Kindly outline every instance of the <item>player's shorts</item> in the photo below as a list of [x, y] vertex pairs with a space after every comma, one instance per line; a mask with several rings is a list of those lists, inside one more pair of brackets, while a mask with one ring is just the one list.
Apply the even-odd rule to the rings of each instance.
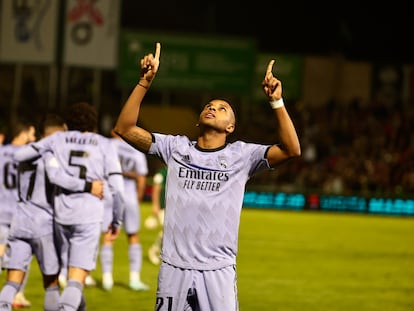
[[68, 225], [56, 224], [58, 244], [68, 246], [68, 252], [69, 256], [67, 260], [68, 267], [76, 267], [84, 270], [91, 271], [96, 268], [96, 264], [101, 233], [101, 222], [73, 225]]
[[55, 246], [53, 233], [39, 238], [29, 239], [21, 239], [11, 236], [9, 238], [7, 250], [7, 260], [4, 265], [8, 269], [18, 270], [27, 272], [32, 259], [32, 254], [36, 257], [42, 274], [47, 275], [57, 275], [60, 268], [59, 258]]
[[10, 225], [6, 224], [0, 224], [0, 245], [4, 245], [8, 243], [7, 242], [10, 230]]
[[236, 266], [230, 266], [216, 270], [190, 270], [178, 268], [165, 263], [161, 263], [158, 279], [158, 287], [156, 295], [156, 310], [164, 311], [171, 310], [217, 310], [238, 311], [237, 284]]
[[140, 215], [140, 209], [139, 205], [136, 200], [133, 199], [135, 198], [126, 198], [125, 203], [125, 208], [123, 218], [123, 225], [124, 231], [128, 234], [137, 233], [140, 229], [140, 224], [141, 220]]

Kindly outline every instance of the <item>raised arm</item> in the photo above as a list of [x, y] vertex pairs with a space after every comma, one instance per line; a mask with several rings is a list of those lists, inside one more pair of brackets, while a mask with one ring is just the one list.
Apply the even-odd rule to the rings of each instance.
[[140, 80], [133, 90], [122, 109], [115, 125], [114, 130], [120, 137], [140, 151], [147, 153], [151, 145], [152, 140], [151, 133], [144, 129], [139, 127], [136, 125], [138, 120], [141, 103], [155, 76], [158, 70], [161, 47], [160, 43], [156, 43], [155, 57], [152, 53], [144, 56], [141, 60]]
[[292, 158], [300, 156], [301, 152], [299, 140], [293, 123], [284, 104], [282, 96], [282, 82], [273, 76], [272, 69], [274, 64], [274, 60], [271, 60], [268, 65], [265, 76], [262, 83], [263, 90], [267, 97], [274, 112], [277, 122], [277, 128], [278, 134], [281, 140], [281, 145], [273, 145], [269, 150], [267, 156], [270, 165], [274, 167]]

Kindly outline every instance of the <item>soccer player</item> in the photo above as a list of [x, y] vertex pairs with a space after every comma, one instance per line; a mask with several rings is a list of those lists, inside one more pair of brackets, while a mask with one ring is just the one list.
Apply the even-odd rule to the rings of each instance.
[[268, 98], [274, 117], [281, 143], [272, 145], [249, 143], [238, 140], [231, 143], [227, 142], [227, 137], [235, 130], [236, 122], [234, 110], [228, 102], [222, 99], [213, 99], [205, 105], [200, 114], [198, 124], [199, 134], [195, 142], [183, 135], [168, 135], [155, 132], [151, 133], [137, 125], [141, 104], [159, 68], [161, 45], [157, 42], [155, 54], [150, 53], [141, 59], [140, 78], [119, 114], [114, 130], [126, 141], [142, 152], [159, 157], [168, 167], [167, 176], [165, 216], [161, 255], [162, 262], [159, 270], [156, 303], [156, 310], [238, 310], [236, 264], [239, 225], [246, 183], [252, 175], [264, 170], [272, 169], [293, 158], [300, 156], [300, 144], [295, 128], [282, 99], [282, 83], [272, 73], [274, 59], [269, 62], [262, 84], [263, 91]]
[[[55, 246], [53, 212], [53, 201], [54, 187], [52, 183], [64, 188], [90, 192], [98, 197], [103, 198], [103, 181], [97, 181], [89, 182], [83, 179], [67, 175], [59, 166], [52, 154], [48, 152], [30, 161], [20, 162], [18, 166], [18, 193], [19, 201], [11, 222], [10, 231], [8, 242], [7, 281], [0, 293], [0, 310], [11, 310], [13, 298], [21, 285], [31, 261], [33, 253], [36, 258], [43, 277], [43, 285], [45, 289], [44, 310], [57, 310], [60, 292], [57, 279], [60, 268], [60, 260]], [[62, 118], [54, 114], [47, 114], [42, 125], [42, 138], [57, 132], [66, 130], [66, 125]]]
[[[139, 237], [141, 219], [140, 206], [144, 196], [146, 184], [146, 177], [148, 173], [148, 166], [147, 159], [145, 154], [133, 148], [112, 131], [112, 141], [117, 151], [121, 163], [125, 193], [128, 194], [125, 198], [125, 206], [123, 218], [123, 229], [127, 236], [128, 241], [129, 275], [129, 286], [132, 290], [139, 291], [144, 291], [149, 289], [148, 285], [142, 282], [140, 275], [142, 264], [143, 252]], [[105, 290], [111, 290], [113, 286], [113, 276], [112, 272], [114, 263], [113, 240], [108, 238], [104, 233], [100, 254], [102, 274], [102, 285]]]
[[[151, 200], [153, 217], [157, 218], [157, 223], [162, 227], [164, 223], [165, 195], [166, 178], [167, 172], [167, 168], [164, 164], [162, 167], [157, 170], [153, 177], [152, 192]], [[159, 231], [155, 240], [148, 250], [148, 255], [150, 262], [156, 265], [160, 265], [160, 261], [159, 254], [160, 254], [163, 231], [161, 227], [161, 230]]]
[[[65, 116], [65, 120], [68, 127], [68, 131], [56, 133], [24, 147], [15, 156], [17, 160], [22, 161], [30, 159], [48, 151], [52, 152], [60, 166], [69, 174], [86, 180], [90, 182], [94, 180], [108, 180], [109, 185], [112, 177], [121, 175], [121, 167], [115, 149], [107, 138], [97, 133], [97, 111], [93, 106], [85, 102], [80, 102], [69, 106]], [[56, 226], [59, 237], [69, 245], [68, 270], [68, 281], [60, 296], [59, 303], [59, 310], [86, 310], [86, 304], [84, 293], [85, 279], [91, 270], [95, 269], [99, 246], [104, 207], [103, 200], [87, 193], [61, 189], [56, 195], [54, 201]], [[114, 240], [119, 234], [121, 224], [122, 210], [114, 212], [114, 217], [108, 231]], [[124, 198], [123, 185], [119, 183], [118, 188], [119, 192], [115, 194], [118, 198]], [[104, 196], [112, 194], [104, 184]], [[116, 206], [123, 207], [122, 203]]]
[[[13, 158], [13, 154], [22, 146], [36, 140], [36, 131], [35, 127], [31, 122], [19, 121], [11, 127], [11, 139], [10, 143], [0, 146], [0, 175], [1, 177], [0, 192], [0, 271], [3, 267], [3, 261], [5, 261], [7, 256], [5, 256], [6, 246], [10, 228], [11, 221], [16, 208], [18, 198], [17, 191], [17, 163]], [[24, 290], [26, 283], [28, 273], [24, 281], [15, 297], [13, 305], [15, 308], [26, 307], [30, 307], [31, 303], [26, 298], [24, 294]]]

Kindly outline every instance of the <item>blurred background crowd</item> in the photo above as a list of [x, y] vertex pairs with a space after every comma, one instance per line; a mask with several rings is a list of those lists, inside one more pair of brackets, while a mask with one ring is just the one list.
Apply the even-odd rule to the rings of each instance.
[[[290, 65], [298, 65], [306, 56], [337, 59], [322, 68], [314, 58], [311, 78], [302, 77], [306, 72], [283, 73], [281, 79], [287, 87], [293, 74], [306, 90], [300, 89], [292, 96], [291, 88], [286, 88], [285, 100], [295, 122], [302, 145], [302, 157], [276, 170], [255, 176], [248, 184], [265, 190], [309, 193], [313, 191], [331, 194], [404, 197], [414, 197], [414, 132], [413, 127], [414, 69], [414, 50], [408, 42], [412, 27], [407, 4], [397, 2], [389, 6], [371, 5], [351, 2], [320, 5], [316, 3], [277, 3], [273, 1], [251, 6], [232, 1], [209, 1], [203, 4], [189, 1], [160, 1], [156, 6], [132, 0], [114, 1], [65, 0], [61, 2], [4, 0], [0, 2], [2, 18], [0, 40], [0, 130], [6, 134], [10, 123], [16, 118], [29, 118], [37, 120], [48, 110], [58, 110], [71, 102], [88, 101], [96, 105], [100, 114], [101, 132], [107, 135], [131, 86], [118, 83], [119, 66], [112, 64], [101, 69], [99, 63], [110, 49], [109, 44], [92, 51], [80, 49], [98, 37], [113, 31], [117, 12], [120, 32], [126, 29], [134, 32], [138, 38], [144, 33], [152, 44], [161, 36], [179, 45], [181, 36], [195, 35], [198, 39], [208, 35], [209, 45], [217, 38], [217, 50], [223, 49], [228, 36], [237, 38], [236, 43], [240, 44], [244, 38], [255, 43], [254, 51], [266, 55], [299, 55]], [[147, 108], [156, 107], [148, 125], [149, 130], [169, 131], [168, 118], [181, 118], [185, 134], [192, 135], [200, 106], [213, 97], [228, 95], [221, 85], [221, 90], [177, 90], [173, 87], [153, 90], [148, 95]], [[229, 95], [242, 106], [238, 125], [233, 137], [252, 141], [274, 143], [278, 141], [272, 116], [267, 105], [257, 104], [258, 98], [233, 93]], [[367, 64], [393, 65], [399, 74], [395, 89], [397, 96], [386, 104], [379, 102], [370, 88], [374, 89], [376, 81]], [[54, 51], [46, 62], [42, 59], [48, 55], [40, 54], [35, 63], [31, 60], [41, 44], [43, 49], [48, 47], [42, 35], [52, 30], [56, 31]], [[134, 59], [140, 59], [142, 52], [140, 42], [131, 41], [128, 46]], [[46, 27], [48, 20], [44, 17], [54, 10], [58, 27]], [[173, 68], [170, 56], [162, 53], [161, 68]], [[236, 67], [244, 63], [231, 60], [231, 54], [218, 59]], [[180, 72], [173, 72], [170, 81], [180, 84]], [[179, 108], [188, 115], [170, 115]], [[331, 69], [333, 76], [323, 74], [325, 69]], [[118, 58], [121, 63], [123, 55], [121, 50]], [[30, 60], [17, 61], [18, 56]], [[247, 109], [250, 101], [256, 103]], [[333, 85], [325, 86], [334, 79]], [[190, 51], [194, 46], [185, 46]], [[245, 56], [239, 53], [234, 58]], [[276, 62], [276, 71], [281, 66]]]
[[[297, 126], [301, 141], [302, 151], [302, 158], [274, 171], [255, 177], [254, 182], [263, 186], [267, 184], [270, 190], [275, 191], [279, 190], [308, 193], [315, 192], [328, 194], [370, 196], [413, 197], [414, 189], [414, 132], [413, 128], [414, 114], [412, 109], [379, 107], [373, 103], [367, 106], [362, 106], [357, 100], [347, 105], [338, 105], [333, 101], [322, 107], [308, 107], [304, 105], [297, 105], [289, 106]], [[262, 116], [267, 116], [267, 120], [255, 120], [242, 136], [247, 136], [254, 140], [262, 140], [266, 136], [268, 142], [277, 141], [276, 137], [272, 134], [272, 115], [263, 113]]]

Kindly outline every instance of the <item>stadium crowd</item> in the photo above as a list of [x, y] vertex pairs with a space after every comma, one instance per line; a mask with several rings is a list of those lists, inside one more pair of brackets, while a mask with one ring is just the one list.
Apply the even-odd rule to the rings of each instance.
[[[414, 111], [408, 107], [403, 105], [387, 106], [379, 105], [373, 101], [369, 104], [362, 104], [356, 100], [348, 105], [340, 105], [333, 101], [322, 107], [309, 107], [298, 103], [289, 107], [297, 124], [302, 146], [302, 158], [295, 161], [275, 171], [255, 177], [250, 183], [256, 186], [267, 187], [271, 190], [281, 189], [287, 191], [317, 191], [328, 194], [353, 195], [370, 195], [402, 197], [411, 197], [414, 191], [414, 129], [412, 125], [414, 121]], [[253, 140], [258, 139], [275, 140], [271, 136], [274, 130], [270, 121], [261, 118], [272, 118], [264, 113], [257, 113], [250, 126], [241, 136], [247, 136]]]

